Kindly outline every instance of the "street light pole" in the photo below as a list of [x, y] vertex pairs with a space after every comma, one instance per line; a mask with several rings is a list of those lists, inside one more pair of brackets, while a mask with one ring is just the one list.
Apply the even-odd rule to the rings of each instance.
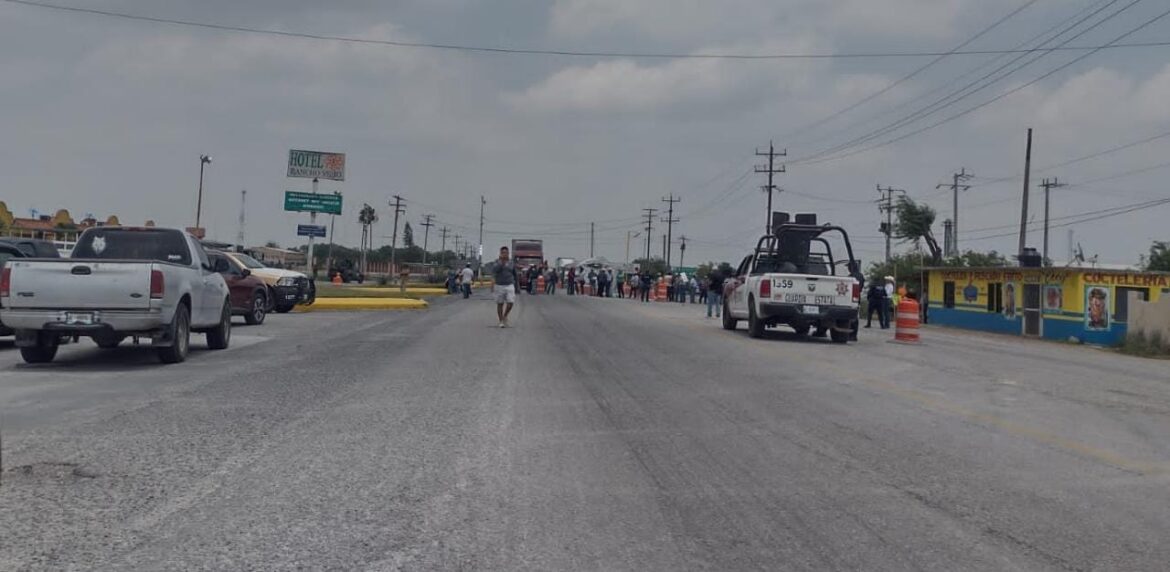
[[200, 174], [198, 191], [197, 208], [196, 219], [195, 224], [196, 232], [199, 232], [201, 221], [201, 213], [204, 173], [204, 166], [212, 162], [212, 158], [208, 155], [200, 155]]
[[628, 265], [630, 261], [630, 250], [631, 238], [640, 236], [640, 232], [634, 232], [627, 230], [626, 257], [626, 264]]

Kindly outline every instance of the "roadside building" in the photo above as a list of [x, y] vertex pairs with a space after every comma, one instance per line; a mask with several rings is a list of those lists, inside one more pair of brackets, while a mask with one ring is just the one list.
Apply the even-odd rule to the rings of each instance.
[[266, 265], [278, 268], [289, 269], [297, 269], [307, 267], [307, 258], [305, 253], [298, 251], [266, 246], [248, 248], [247, 252], [253, 257]]
[[1090, 344], [1113, 345], [1125, 339], [1129, 317], [1129, 293], [1135, 293], [1141, 300], [1156, 301], [1170, 293], [1170, 273], [1144, 272], [1135, 270], [1068, 267], [990, 267], [986, 268], [928, 268], [928, 306], [929, 324], [1060, 340], [1076, 339]]
[[93, 227], [120, 225], [118, 217], [111, 215], [103, 221], [91, 216], [75, 221], [67, 209], [59, 209], [52, 215], [38, 215], [31, 217], [17, 217], [10, 211], [5, 202], [0, 201], [0, 236], [43, 240], [53, 242], [58, 249], [65, 251], [71, 250], [81, 232]]

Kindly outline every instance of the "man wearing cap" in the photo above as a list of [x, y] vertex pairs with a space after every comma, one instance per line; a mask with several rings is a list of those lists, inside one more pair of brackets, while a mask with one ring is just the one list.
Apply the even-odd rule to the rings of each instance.
[[881, 308], [880, 320], [882, 329], [889, 329], [890, 325], [891, 307], [893, 303], [895, 290], [895, 280], [893, 276], [885, 276], [884, 297]]

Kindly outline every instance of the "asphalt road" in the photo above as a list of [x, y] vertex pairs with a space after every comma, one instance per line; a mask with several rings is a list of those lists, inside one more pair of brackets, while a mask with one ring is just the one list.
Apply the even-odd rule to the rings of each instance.
[[265, 327], [236, 329], [231, 350], [195, 352], [186, 364], [160, 367], [149, 350], [127, 347], [106, 352], [86, 343], [65, 348], [53, 365], [24, 366], [15, 350], [0, 341], [0, 422], [3, 428], [3, 482], [0, 486], [0, 570], [317, 570], [1166, 570], [1170, 555], [1170, 362], [1138, 360], [1092, 349], [928, 329], [921, 348], [886, 343], [891, 333], [864, 329], [861, 343], [840, 346], [771, 331], [764, 341], [722, 330], [690, 306], [565, 297], [522, 298], [511, 329], [497, 330], [489, 300], [440, 300], [426, 312], [275, 315]]

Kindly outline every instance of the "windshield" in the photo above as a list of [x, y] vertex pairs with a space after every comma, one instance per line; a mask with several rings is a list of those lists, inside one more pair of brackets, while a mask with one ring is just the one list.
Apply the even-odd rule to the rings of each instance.
[[227, 255], [234, 259], [247, 268], [252, 269], [260, 269], [267, 267], [253, 258], [245, 254], [235, 253], [231, 253]]
[[83, 233], [70, 258], [79, 259], [118, 259], [151, 260], [187, 265], [192, 263], [190, 251], [186, 240], [182, 233], [176, 231], [157, 229], [104, 229]]

